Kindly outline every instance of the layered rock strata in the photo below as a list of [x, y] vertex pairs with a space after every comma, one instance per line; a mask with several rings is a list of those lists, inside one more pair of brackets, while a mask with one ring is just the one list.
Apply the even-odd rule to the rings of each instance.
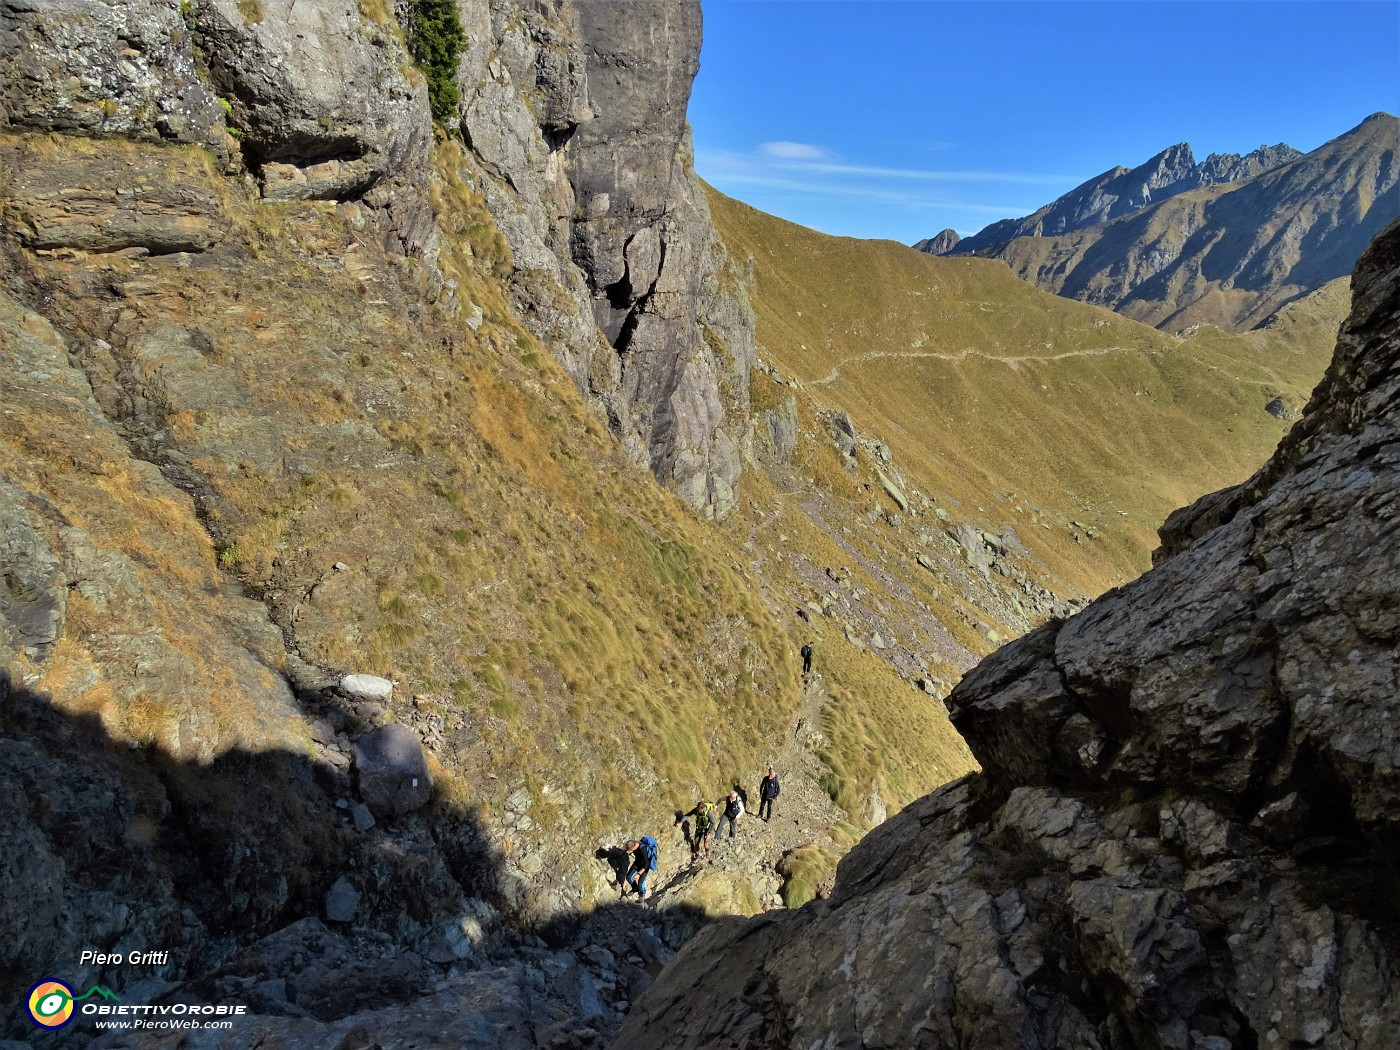
[[[604, 0], [574, 0], [558, 5], [518, 4], [512, 0], [462, 0], [457, 9], [468, 43], [458, 65], [460, 132], [470, 148], [470, 169], [461, 174], [483, 194], [511, 249], [511, 285], [526, 324], [554, 351], [632, 456], [708, 517], [732, 509], [748, 412], [748, 374], [754, 358], [752, 312], [713, 226], [692, 162], [686, 107], [701, 45], [699, 1], [615, 5]], [[356, 205], [381, 230], [390, 251], [435, 261], [441, 248], [429, 204], [434, 133], [426, 84], [408, 49], [417, 3], [344, 5], [323, 0], [63, 0], [57, 6], [26, 0], [0, 2], [0, 121], [15, 128], [203, 146], [229, 175], [247, 174], [266, 201], [329, 200]], [[35, 238], [33, 246], [114, 250], [89, 239]], [[165, 250], [201, 250], [181, 242]]]
[[1400, 844], [1397, 712], [1400, 552], [1400, 225], [1392, 225], [1363, 258], [1333, 364], [1291, 437], [1253, 480], [1181, 512], [1166, 525], [1160, 562], [1141, 579], [1002, 649], [965, 678], [948, 703], [985, 771], [933, 793], [875, 830], [841, 863], [833, 895], [793, 913], [715, 925], [690, 944], [633, 1011], [613, 1046], [847, 1046], [1065, 1048], [1317, 1046], [1378, 1049], [1392, 1044], [1400, 1010], [1388, 992], [1400, 950], [1394, 885]]

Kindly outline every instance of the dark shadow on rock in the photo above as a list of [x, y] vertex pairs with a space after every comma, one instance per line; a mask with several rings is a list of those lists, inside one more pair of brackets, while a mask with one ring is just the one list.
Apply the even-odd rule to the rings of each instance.
[[[521, 919], [533, 890], [503, 864], [472, 807], [439, 796], [423, 809], [357, 831], [346, 777], [303, 752], [230, 750], [205, 763], [180, 760], [162, 748], [114, 739], [97, 715], [64, 712], [49, 697], [18, 685], [0, 668], [0, 896], [0, 999], [7, 1003], [0, 1038], [71, 1044], [89, 1022], [82, 1018], [56, 1034], [31, 1025], [24, 1002], [32, 984], [53, 977], [82, 990], [100, 984], [133, 1003], [245, 1004], [250, 1014], [321, 1024], [379, 1009], [386, 1014], [450, 983], [463, 1002], [492, 1002], [503, 1015], [516, 1008], [526, 985], [572, 959], [564, 991], [526, 995], [537, 1013], [521, 1031], [552, 1031], [582, 1011], [605, 1034], [621, 1019], [615, 1013], [706, 920], [701, 910], [685, 905], [656, 909], [628, 901], [527, 926]], [[617, 847], [603, 856], [622, 881], [629, 857]], [[83, 962], [84, 950], [120, 958]], [[167, 953], [133, 964], [131, 952]]]
[[595, 858], [606, 861], [615, 875], [619, 890], [619, 896], [625, 896], [626, 892], [625, 878], [630, 867], [631, 859], [626, 849], [620, 846], [606, 846], [598, 849], [595, 853]]
[[[44, 976], [120, 988], [146, 980], [180, 981], [220, 963], [237, 949], [297, 920], [326, 915], [327, 893], [343, 878], [353, 890], [349, 924], [392, 940], [406, 940], [472, 896], [490, 900], [498, 891], [499, 866], [472, 812], [440, 800], [424, 811], [369, 834], [356, 833], [346, 799], [336, 799], [327, 788], [337, 782], [303, 753], [229, 750], [207, 763], [181, 761], [161, 748], [112, 739], [97, 715], [65, 713], [43, 695], [15, 686], [0, 670], [0, 795], [11, 801], [0, 834], [0, 852], [12, 859], [3, 872], [6, 919], [0, 919], [0, 997], [19, 1005], [30, 985]], [[82, 965], [84, 950], [123, 955], [121, 965]], [[132, 951], [167, 952], [161, 963], [134, 966], [124, 961]], [[10, 1011], [10, 1034], [25, 1036], [31, 1032], [22, 1005]]]

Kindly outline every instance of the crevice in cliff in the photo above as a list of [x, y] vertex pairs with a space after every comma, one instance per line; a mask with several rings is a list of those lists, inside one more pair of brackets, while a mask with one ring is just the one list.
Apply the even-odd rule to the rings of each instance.
[[613, 343], [613, 348], [620, 357], [626, 355], [630, 349], [631, 345], [639, 324], [641, 310], [635, 307], [627, 315]]

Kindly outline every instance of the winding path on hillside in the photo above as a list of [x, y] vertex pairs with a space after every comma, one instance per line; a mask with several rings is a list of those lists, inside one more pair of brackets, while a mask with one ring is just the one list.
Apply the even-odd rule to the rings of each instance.
[[932, 351], [871, 351], [845, 360], [833, 368], [829, 374], [819, 379], [811, 381], [809, 385], [818, 386], [828, 385], [840, 378], [841, 369], [879, 359], [937, 359], [956, 363], [975, 357], [1011, 364], [1044, 361], [1055, 361], [1073, 358], [1102, 356], [1120, 351], [1153, 355], [1159, 350], [1121, 347], [1105, 347], [1094, 349], [1068, 351], [1056, 354], [1034, 355], [1002, 355], [986, 353], [970, 348], [957, 353], [947, 353]]
[[[737, 837], [715, 841], [711, 861], [689, 862], [679, 832], [667, 832], [662, 841], [663, 861], [651, 903], [653, 907], [664, 907], [669, 901], [684, 899], [683, 892], [709, 870], [717, 869], [732, 877], [778, 885], [773, 873], [778, 861], [791, 849], [813, 843], [835, 849], [827, 829], [849, 817], [831, 801], [821, 783], [823, 765], [818, 754], [828, 744], [821, 727], [822, 711], [830, 698], [823, 678], [818, 672], [803, 684], [802, 703], [781, 740], [774, 741], [771, 762], [781, 778], [782, 790], [769, 823], [758, 819], [757, 780], [749, 786], [748, 813], [741, 819]], [[777, 905], [769, 898], [760, 902], [765, 911]]]

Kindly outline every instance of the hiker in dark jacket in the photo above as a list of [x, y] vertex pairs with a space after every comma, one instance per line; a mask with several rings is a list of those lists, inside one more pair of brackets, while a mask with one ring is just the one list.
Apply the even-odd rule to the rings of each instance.
[[780, 790], [780, 782], [774, 768], [770, 766], [767, 774], [760, 782], [760, 800], [759, 815], [766, 823], [771, 819], [774, 800], [778, 797]]
[[727, 822], [729, 829], [729, 836], [731, 840], [735, 838], [735, 831], [738, 820], [744, 812], [744, 806], [736, 791], [731, 791], [726, 798], [719, 803], [724, 806], [715, 831], [715, 839], [718, 840]]
[[804, 678], [810, 674], [812, 666], [813, 650], [813, 645], [809, 642], [802, 646], [800, 651], [803, 661], [802, 673]]

